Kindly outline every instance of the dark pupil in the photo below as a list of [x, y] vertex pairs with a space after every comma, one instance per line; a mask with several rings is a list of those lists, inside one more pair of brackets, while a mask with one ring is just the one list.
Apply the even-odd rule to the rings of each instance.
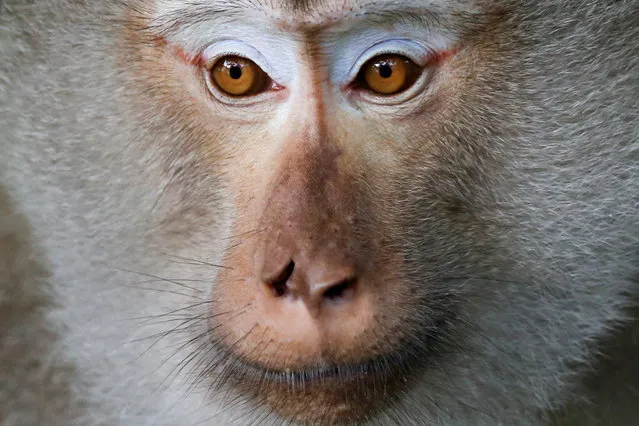
[[229, 69], [229, 74], [232, 79], [239, 79], [242, 75], [242, 70], [240, 66], [236, 64], [232, 64]]
[[383, 63], [378, 66], [379, 71], [379, 75], [383, 78], [389, 78], [392, 74], [392, 68], [390, 64], [386, 63]]

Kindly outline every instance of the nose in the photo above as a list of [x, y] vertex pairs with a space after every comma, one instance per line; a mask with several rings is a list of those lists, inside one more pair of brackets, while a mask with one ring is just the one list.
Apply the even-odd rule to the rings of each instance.
[[367, 251], [360, 243], [354, 228], [357, 224], [355, 213], [346, 195], [330, 200], [339, 191], [333, 190], [331, 194], [326, 191], [321, 192], [289, 182], [276, 190], [263, 221], [268, 224], [265, 230], [260, 234], [253, 265], [255, 276], [263, 290], [262, 294], [269, 298], [268, 304], [281, 307], [292, 306], [286, 302], [292, 300], [303, 302], [312, 315], [324, 312], [322, 308], [338, 306], [345, 308], [356, 302], [358, 293], [364, 290], [363, 268], [366, 264]]
[[302, 300], [310, 310], [317, 311], [327, 305], [348, 303], [355, 297], [358, 281], [354, 265], [348, 261], [348, 256], [332, 244], [322, 253], [315, 252], [313, 256], [306, 256], [301, 252], [279, 244], [271, 248], [271, 254], [278, 253], [287, 253], [283, 256], [270, 256], [268, 252], [264, 256], [261, 275], [261, 285], [265, 286], [269, 297], [278, 298], [289, 298]]
[[340, 306], [342, 314], [354, 314], [358, 293], [364, 291], [362, 274], [366, 265], [366, 249], [355, 236], [361, 234], [361, 229], [356, 232], [358, 213], [356, 198], [357, 192], [351, 175], [340, 168], [342, 151], [319, 131], [308, 131], [291, 143], [290, 151], [285, 152], [273, 181], [260, 221], [265, 230], [259, 234], [253, 265], [254, 275], [259, 281], [269, 305], [284, 309], [293, 306], [287, 302], [291, 300], [302, 301], [313, 315], [325, 312], [322, 308]]

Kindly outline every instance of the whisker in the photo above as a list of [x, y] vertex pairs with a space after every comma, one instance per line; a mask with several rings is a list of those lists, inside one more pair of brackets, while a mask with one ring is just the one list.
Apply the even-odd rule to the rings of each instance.
[[174, 284], [178, 286], [192, 290], [199, 293], [203, 292], [203, 290], [199, 289], [186, 285], [175, 279], [165, 278], [155, 275], [147, 273], [120, 268], [113, 268], [125, 272], [126, 272], [154, 279], [160, 281]]
[[173, 290], [159, 289], [147, 287], [132, 285], [127, 285], [127, 287], [142, 290], [156, 292], [173, 294], [184, 297], [188, 297], [201, 300], [206, 300], [201, 297], [195, 295], [179, 292]]
[[216, 264], [198, 259], [193, 258], [181, 257], [183, 256], [165, 254], [165, 256], [174, 258], [180, 260], [184, 262], [191, 262], [187, 264], [198, 266], [209, 266], [215, 268], [233, 270], [233, 268], [224, 265]]
[[[213, 303], [209, 300], [204, 300], [204, 301], [196, 303], [177, 309], [169, 311], [168, 312], [156, 315], [137, 317], [133, 317], [125, 320], [129, 321], [132, 320], [143, 320], [147, 321], [173, 315], [180, 312], [184, 312], [198, 307], [204, 305]], [[144, 325], [143, 321], [140, 325]]]

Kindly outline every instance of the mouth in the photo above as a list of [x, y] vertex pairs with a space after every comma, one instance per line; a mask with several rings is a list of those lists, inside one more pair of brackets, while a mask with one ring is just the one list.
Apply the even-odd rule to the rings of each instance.
[[319, 384], [330, 381], [334, 382], [347, 383], [355, 381], [382, 380], [389, 380], [396, 375], [408, 374], [414, 361], [399, 353], [379, 356], [362, 362], [337, 364], [338, 363], [325, 363], [300, 369], [287, 369], [283, 370], [268, 368], [240, 359], [236, 359], [245, 379], [257, 380], [275, 385], [289, 385], [293, 383], [302, 383], [310, 385]]
[[333, 364], [328, 363], [292, 370], [273, 369], [254, 364], [235, 357], [233, 385], [244, 394], [252, 395], [257, 403], [265, 406], [279, 417], [297, 424], [330, 425], [335, 424], [350, 424], [366, 418], [382, 410], [395, 402], [400, 394], [399, 390], [404, 388], [410, 384], [413, 368], [410, 361], [398, 354], [380, 356], [366, 361], [355, 363]]
[[227, 347], [220, 348], [226, 361], [216, 379], [228, 385], [278, 417], [278, 421], [286, 420], [296, 424], [328, 425], [339, 424], [351, 424], [371, 419], [377, 414], [401, 403], [400, 398], [412, 387], [422, 371], [435, 362], [438, 353], [443, 353], [444, 329], [432, 330], [414, 335], [396, 345], [394, 349], [352, 362], [334, 362], [323, 360], [311, 365], [293, 368], [274, 368], [268, 365], [268, 359], [259, 362], [251, 361]]

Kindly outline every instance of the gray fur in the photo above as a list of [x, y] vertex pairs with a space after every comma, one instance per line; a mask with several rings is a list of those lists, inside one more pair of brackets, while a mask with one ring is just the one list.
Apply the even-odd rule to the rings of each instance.
[[[629, 425], [639, 423], [639, 336], [635, 309], [639, 296], [639, 8], [636, 1], [520, 1], [488, 2], [490, 11], [503, 13], [492, 31], [500, 35], [491, 41], [495, 57], [468, 67], [477, 84], [453, 121], [447, 124], [450, 146], [460, 143], [469, 154], [476, 173], [457, 167], [455, 153], [435, 160], [442, 173], [433, 174], [433, 164], [416, 164], [410, 182], [398, 170], [388, 174], [406, 201], [397, 210], [406, 255], [416, 260], [415, 276], [458, 277], [450, 288], [462, 299], [457, 328], [465, 338], [458, 351], [434, 365], [402, 401], [370, 421], [375, 424], [484, 425]], [[137, 78], [133, 53], [129, 70], [121, 61], [119, 26], [125, 6], [121, 2], [29, 1], [0, 1], [0, 355], [0, 425], [137, 425], [246, 424], [252, 419], [278, 420], [242, 398], [229, 405], [221, 395], [210, 395], [198, 374], [213, 357], [195, 336], [205, 330], [205, 304], [226, 244], [232, 213], [218, 175], [197, 157], [177, 155], [174, 147], [200, 135], [166, 109], [161, 89], [142, 94], [129, 91]], [[445, 216], [436, 202], [452, 194], [467, 216]]]

